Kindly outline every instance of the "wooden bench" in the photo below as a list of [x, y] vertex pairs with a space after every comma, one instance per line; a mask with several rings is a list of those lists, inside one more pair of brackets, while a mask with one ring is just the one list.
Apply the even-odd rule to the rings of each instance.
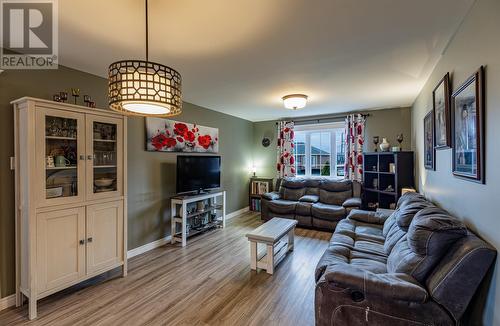
[[[270, 274], [274, 274], [274, 268], [285, 256], [287, 252], [293, 250], [294, 242], [294, 230], [298, 222], [295, 220], [280, 218], [276, 218], [276, 217], [265, 223], [246, 235], [246, 236], [250, 242], [251, 264], [251, 269], [255, 270], [258, 268], [265, 269]], [[266, 244], [266, 252], [262, 257], [258, 258], [257, 247], [258, 243]], [[285, 241], [285, 235], [288, 235], [288, 239]]]

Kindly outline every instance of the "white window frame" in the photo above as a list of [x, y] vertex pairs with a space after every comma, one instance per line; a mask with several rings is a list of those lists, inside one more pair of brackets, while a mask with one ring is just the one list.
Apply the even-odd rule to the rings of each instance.
[[[345, 126], [343, 122], [335, 122], [331, 123], [327, 123], [308, 125], [296, 125], [294, 128], [294, 132], [298, 132], [305, 133], [305, 175], [299, 175], [306, 177], [316, 177], [321, 178], [321, 177], [341, 179], [345, 177], [341, 176], [337, 176], [337, 157], [336, 130], [341, 129], [345, 129]], [[331, 137], [330, 142], [330, 176], [321, 176], [311, 175], [311, 144], [310, 137], [312, 133], [318, 133], [321, 132], [329, 132]], [[295, 158], [297, 157], [295, 152]], [[295, 166], [295, 167], [297, 171], [297, 166]]]

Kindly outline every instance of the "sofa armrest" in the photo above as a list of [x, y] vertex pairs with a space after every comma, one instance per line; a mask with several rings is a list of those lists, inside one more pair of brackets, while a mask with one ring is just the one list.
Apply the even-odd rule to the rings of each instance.
[[264, 194], [261, 196], [265, 199], [270, 200], [276, 200], [280, 198], [280, 194], [277, 192], [269, 192]]
[[392, 300], [399, 300], [418, 303], [423, 303], [427, 301], [428, 297], [428, 291], [422, 286], [411, 276], [403, 273], [391, 273], [377, 274], [346, 264], [334, 264], [327, 266], [324, 274], [327, 281], [340, 288], [347, 289], [353, 292], [361, 292], [364, 298], [372, 295], [386, 298]]
[[345, 208], [360, 208], [362, 203], [361, 198], [355, 197], [351, 197], [353, 198], [349, 198], [343, 202], [342, 206]]
[[299, 202], [304, 202], [315, 203], [319, 201], [319, 196], [317, 195], [303, 195], [299, 200]]
[[384, 224], [385, 220], [389, 217], [388, 216], [382, 213], [378, 212], [361, 210], [357, 209], [353, 209], [349, 214], [347, 218], [361, 222], [375, 224]]

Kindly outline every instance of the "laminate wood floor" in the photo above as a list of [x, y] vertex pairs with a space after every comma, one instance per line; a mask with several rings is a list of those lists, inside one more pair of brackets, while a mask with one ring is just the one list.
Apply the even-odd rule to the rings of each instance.
[[261, 271], [250, 271], [249, 246], [245, 234], [261, 224], [258, 213], [246, 213], [231, 219], [226, 229], [213, 231], [193, 238], [185, 248], [169, 244], [130, 259], [128, 277], [120, 278], [118, 271], [111, 272], [38, 301], [38, 319], [27, 322], [27, 306], [0, 311], [0, 325], [204, 325], [314, 325], [314, 268], [328, 244], [331, 233], [296, 228], [295, 248], [277, 267], [273, 276]]

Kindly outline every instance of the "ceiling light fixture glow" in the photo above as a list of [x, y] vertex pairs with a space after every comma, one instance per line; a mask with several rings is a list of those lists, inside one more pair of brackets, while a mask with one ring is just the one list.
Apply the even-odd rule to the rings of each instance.
[[114, 62], [109, 66], [108, 75], [108, 88], [109, 108], [127, 115], [151, 116], [160, 117], [168, 117], [178, 115], [182, 112], [182, 81], [180, 73], [173, 69], [167, 66], [149, 61], [148, 44], [148, 0], [145, 0], [146, 30], [146, 60], [125, 60]]
[[283, 97], [282, 96], [283, 103], [285, 108], [293, 110], [296, 110], [301, 109], [305, 107], [307, 103], [308, 96], [303, 94], [291, 94]]

